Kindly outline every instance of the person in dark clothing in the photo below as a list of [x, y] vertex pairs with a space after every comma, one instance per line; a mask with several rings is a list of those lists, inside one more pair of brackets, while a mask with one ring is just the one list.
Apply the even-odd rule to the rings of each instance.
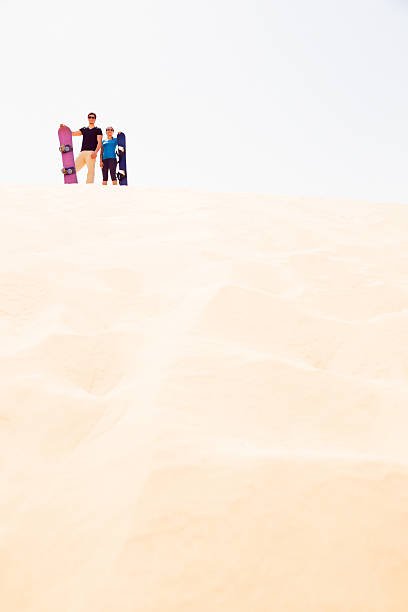
[[75, 166], [77, 173], [86, 165], [88, 170], [86, 183], [94, 183], [95, 165], [96, 157], [102, 145], [102, 130], [95, 126], [96, 117], [96, 113], [88, 113], [88, 127], [83, 127], [79, 130], [72, 132], [72, 136], [83, 136], [81, 150], [75, 161]]

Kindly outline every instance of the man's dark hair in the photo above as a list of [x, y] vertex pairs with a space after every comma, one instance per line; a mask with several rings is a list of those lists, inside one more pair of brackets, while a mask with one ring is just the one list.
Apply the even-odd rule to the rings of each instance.
[[89, 118], [89, 115], [93, 115], [95, 118], [96, 120], [96, 113], [92, 112], [89, 112], [88, 115]]

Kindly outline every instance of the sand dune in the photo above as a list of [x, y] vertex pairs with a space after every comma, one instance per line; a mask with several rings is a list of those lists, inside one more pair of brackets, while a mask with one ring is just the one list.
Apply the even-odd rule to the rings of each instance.
[[57, 188], [0, 188], [0, 334], [0, 603], [6, 612], [271, 612], [405, 612], [408, 608], [408, 454], [406, 442], [408, 391], [408, 206], [153, 190], [72, 186]]

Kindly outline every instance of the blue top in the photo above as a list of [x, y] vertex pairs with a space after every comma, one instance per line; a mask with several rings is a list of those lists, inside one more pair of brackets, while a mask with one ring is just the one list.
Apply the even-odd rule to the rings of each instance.
[[116, 158], [116, 154], [117, 138], [113, 138], [111, 139], [104, 139], [102, 140], [103, 150], [103, 159], [109, 159]]

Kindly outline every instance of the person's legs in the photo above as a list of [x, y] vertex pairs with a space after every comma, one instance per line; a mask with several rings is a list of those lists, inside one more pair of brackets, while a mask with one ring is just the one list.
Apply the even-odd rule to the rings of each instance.
[[86, 183], [89, 184], [94, 182], [95, 167], [95, 163], [96, 159], [91, 157], [93, 151], [86, 151], [86, 162], [88, 170]]
[[102, 185], [107, 185], [108, 177], [109, 166], [108, 163], [109, 160], [103, 160], [102, 174], [103, 182], [102, 180]]
[[77, 157], [75, 161], [75, 164], [76, 172], [80, 171], [84, 166], [86, 162], [86, 155], [83, 154], [86, 152], [82, 151], [81, 151]]
[[116, 172], [117, 162], [116, 158], [114, 158], [108, 161], [110, 162], [109, 166], [110, 174], [113, 185], [117, 185], [117, 179]]

